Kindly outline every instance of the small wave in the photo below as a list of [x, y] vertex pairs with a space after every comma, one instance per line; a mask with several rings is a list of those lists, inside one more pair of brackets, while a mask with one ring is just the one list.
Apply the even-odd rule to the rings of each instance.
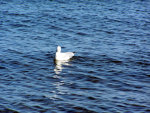
[[78, 32], [75, 34], [79, 35], [84, 36], [89, 36], [89, 34], [82, 32]]
[[15, 28], [24, 27], [30, 27], [28, 25], [16, 23], [12, 23], [14, 24], [11, 24], [9, 25]]
[[16, 13], [8, 13], [8, 15], [13, 16], [26, 17], [28, 15]]
[[3, 107], [5, 106], [0, 105], [0, 113], [20, 113], [17, 111], [9, 108]]
[[149, 66], [150, 64], [149, 62], [145, 61], [137, 61], [136, 63], [140, 65], [147, 66]]
[[117, 59], [111, 58], [106, 58], [105, 62], [106, 61], [108, 63], [109, 63], [122, 64], [124, 62], [122, 61]]
[[94, 83], [101, 83], [103, 81], [104, 83], [104, 80], [100, 78], [92, 76], [86, 76], [86, 80], [91, 82]]
[[13, 49], [8, 49], [7, 51], [11, 53], [20, 54], [24, 54], [20, 51], [15, 50]]
[[0, 66], [0, 69], [6, 69], [6, 67]]
[[[72, 112], [74, 113], [78, 113], [79, 112], [79, 113], [98, 113], [92, 110], [89, 110], [90, 109], [84, 108], [84, 107], [76, 106], [72, 108], [74, 109]], [[76, 110], [74, 111], [74, 110]], [[70, 111], [71, 112], [71, 111]]]
[[10, 64], [17, 65], [21, 65], [21, 62], [17, 61], [13, 60], [15, 61], [10, 61]]

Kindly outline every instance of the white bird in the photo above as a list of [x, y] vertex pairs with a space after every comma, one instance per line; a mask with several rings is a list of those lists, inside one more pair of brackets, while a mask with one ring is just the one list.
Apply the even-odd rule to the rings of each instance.
[[70, 59], [74, 56], [74, 53], [72, 52], [66, 52], [62, 53], [61, 51], [61, 47], [59, 46], [58, 45], [57, 50], [55, 56], [55, 60], [60, 60], [64, 61], [62, 60], [66, 61]]

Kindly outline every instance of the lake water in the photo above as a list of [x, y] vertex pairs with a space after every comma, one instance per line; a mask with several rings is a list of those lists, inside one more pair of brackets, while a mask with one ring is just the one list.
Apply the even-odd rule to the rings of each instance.
[[[150, 0], [25, 0], [1, 0], [0, 3], [0, 112], [3, 113], [150, 113]], [[57, 45], [62, 46], [62, 51], [71, 51], [76, 52], [75, 56], [70, 62], [54, 62], [54, 57]]]

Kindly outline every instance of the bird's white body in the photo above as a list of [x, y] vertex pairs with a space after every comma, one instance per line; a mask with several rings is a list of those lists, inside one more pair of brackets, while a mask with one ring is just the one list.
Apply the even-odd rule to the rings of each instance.
[[57, 50], [55, 56], [55, 60], [68, 60], [74, 56], [74, 53], [72, 52], [66, 52], [62, 53], [61, 51], [61, 47], [59, 46], [58, 45]]

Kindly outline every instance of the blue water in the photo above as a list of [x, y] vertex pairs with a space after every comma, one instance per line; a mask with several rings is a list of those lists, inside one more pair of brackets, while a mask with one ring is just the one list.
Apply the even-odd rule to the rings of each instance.
[[[149, 113], [150, 111], [150, 0], [84, 0], [5, 0], [1, 0], [0, 3], [0, 113]], [[54, 63], [54, 56], [57, 45], [63, 46], [62, 51], [71, 51], [76, 52], [75, 56], [71, 61], [64, 63]]]

